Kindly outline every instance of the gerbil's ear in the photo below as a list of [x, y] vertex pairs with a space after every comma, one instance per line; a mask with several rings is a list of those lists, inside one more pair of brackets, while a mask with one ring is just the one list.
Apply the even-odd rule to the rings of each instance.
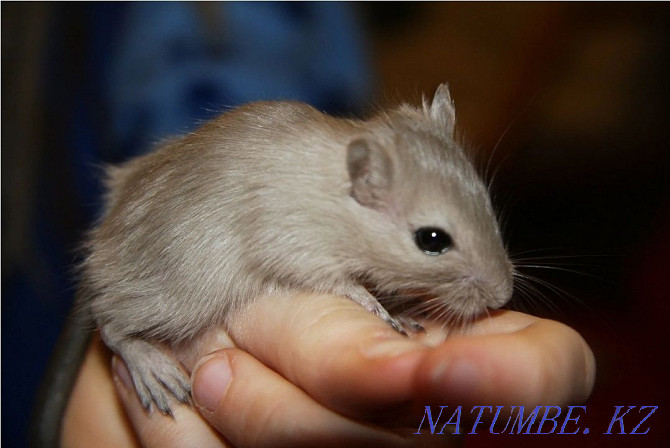
[[352, 185], [351, 195], [358, 202], [366, 207], [381, 208], [385, 204], [384, 199], [392, 181], [392, 163], [386, 151], [378, 145], [374, 145], [363, 139], [358, 139], [351, 142], [347, 149], [347, 166]]
[[437, 89], [434, 95], [430, 108], [430, 117], [434, 122], [446, 127], [447, 130], [450, 134], [454, 132], [455, 122], [455, 110], [453, 101], [451, 97], [447, 83], [442, 83]]

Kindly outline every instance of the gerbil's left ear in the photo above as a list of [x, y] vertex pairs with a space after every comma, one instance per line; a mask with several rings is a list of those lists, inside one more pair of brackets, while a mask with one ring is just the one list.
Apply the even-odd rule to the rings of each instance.
[[347, 167], [352, 185], [351, 196], [363, 206], [374, 208], [383, 208], [385, 204], [386, 193], [390, 188], [392, 180], [392, 163], [388, 154], [381, 145], [362, 139], [358, 139], [351, 142], [347, 149]]
[[434, 122], [446, 127], [446, 129], [451, 135], [454, 131], [455, 123], [455, 110], [453, 101], [451, 97], [447, 83], [443, 83], [437, 88], [432, 101], [430, 109], [430, 117]]

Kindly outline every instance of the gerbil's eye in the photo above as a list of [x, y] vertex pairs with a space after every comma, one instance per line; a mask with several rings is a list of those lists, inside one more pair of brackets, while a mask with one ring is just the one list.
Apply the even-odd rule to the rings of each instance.
[[453, 240], [446, 232], [439, 228], [431, 227], [424, 227], [417, 229], [414, 235], [417, 246], [428, 255], [439, 255], [445, 252], [451, 248], [453, 244]]

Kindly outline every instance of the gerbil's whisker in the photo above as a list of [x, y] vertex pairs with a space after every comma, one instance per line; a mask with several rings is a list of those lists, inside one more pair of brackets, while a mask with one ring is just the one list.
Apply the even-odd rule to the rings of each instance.
[[[589, 258], [598, 258], [613, 257], [616, 255], [606, 254], [586, 254], [582, 255], [553, 255], [533, 257], [521, 258], [514, 256], [513, 258], [516, 260], [531, 260], [560, 259]], [[519, 255], [525, 253], [531, 253], [535, 251], [525, 251], [516, 255]]]
[[562, 272], [565, 272], [577, 275], [579, 275], [591, 278], [598, 280], [605, 281], [605, 280], [599, 277], [583, 272], [571, 269], [564, 268], [558, 266], [573, 266], [575, 265], [565, 264], [556, 266], [542, 265], [520, 264], [516, 264], [516, 266], [524, 268], [537, 269], [544, 269]]
[[[573, 294], [563, 289], [544, 280], [529, 274], [523, 274], [515, 272], [515, 277], [527, 281], [526, 286], [528, 287], [532, 286], [531, 281], [545, 288], [554, 294], [559, 298], [563, 300], [569, 298], [575, 302], [579, 304], [588, 310], [595, 313], [586, 303]], [[533, 286], [534, 291], [538, 289]], [[539, 289], [537, 292], [539, 293]]]
[[535, 93], [527, 102], [522, 109], [518, 112], [498, 138], [488, 159], [484, 172], [484, 178], [489, 180], [488, 182], [488, 188], [490, 192], [496, 174], [502, 164], [502, 162], [498, 164], [498, 166], [492, 177], [489, 179], [489, 173], [491, 163], [502, 142], [509, 132], [528, 109], [529, 107], [536, 98], [539, 93]]
[[553, 251], [564, 251], [565, 249], [566, 248], [558, 247], [551, 247], [549, 248], [543, 248], [529, 249], [518, 252], [512, 252], [511, 251], [510, 256], [512, 259], [516, 259], [519, 255], [537, 253], [545, 253]]
[[515, 291], [519, 293], [518, 299], [521, 299], [524, 307], [529, 307], [529, 311], [533, 311], [537, 313], [541, 313], [541, 309], [538, 307], [537, 300], [538, 300], [548, 309], [553, 312], [560, 312], [559, 307], [554, 303], [526, 277], [520, 273], [514, 273], [517, 280], [515, 283]]

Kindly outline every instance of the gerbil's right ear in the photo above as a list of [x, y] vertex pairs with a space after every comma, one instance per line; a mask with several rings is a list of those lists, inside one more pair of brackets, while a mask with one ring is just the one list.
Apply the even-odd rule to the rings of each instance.
[[384, 199], [392, 181], [392, 163], [386, 151], [378, 145], [374, 145], [363, 139], [358, 139], [351, 142], [347, 149], [347, 166], [352, 185], [351, 196], [363, 206], [374, 208], [381, 208], [385, 203]]
[[454, 133], [455, 123], [455, 109], [453, 101], [450, 94], [449, 88], [447, 83], [442, 83], [437, 89], [434, 95], [430, 108], [430, 117], [434, 122], [446, 127], [447, 131], [450, 133]]

